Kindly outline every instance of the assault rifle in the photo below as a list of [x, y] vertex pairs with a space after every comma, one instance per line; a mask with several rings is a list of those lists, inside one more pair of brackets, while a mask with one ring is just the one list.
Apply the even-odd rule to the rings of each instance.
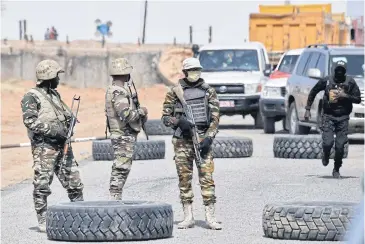
[[[136, 109], [140, 109], [140, 104], [139, 102], [137, 90], [134, 83], [132, 79], [130, 79], [130, 81], [128, 83], [128, 87], [131, 94], [131, 97], [134, 104], [136, 108]], [[143, 121], [142, 123], [142, 128], [145, 134], [147, 140], [149, 140], [149, 137], [146, 131], [145, 127], [145, 123]], [[133, 86], [135, 92], [133, 94], [131, 87], [131, 82]]]
[[202, 159], [200, 153], [200, 147], [198, 130], [197, 129], [193, 115], [191, 106], [187, 104], [183, 96], [183, 90], [180, 84], [172, 89], [175, 93], [182, 104], [184, 113], [186, 117], [187, 121], [191, 122], [192, 127], [191, 129], [192, 133], [192, 137], [194, 148], [196, 160], [196, 162], [199, 166], [202, 162]]
[[[64, 147], [63, 152], [63, 156], [61, 162], [60, 169], [60, 171], [65, 164], [66, 166], [66, 159], [69, 149], [71, 146], [71, 138], [73, 134], [75, 124], [80, 122], [77, 119], [80, 103], [80, 96], [78, 97], [77, 98], [75, 94], [72, 101], [71, 110], [70, 109], [71, 114], [71, 118], [70, 123], [67, 134], [67, 138]], [[78, 103], [76, 111], [74, 116], [72, 111], [74, 106], [74, 102], [77, 101]]]

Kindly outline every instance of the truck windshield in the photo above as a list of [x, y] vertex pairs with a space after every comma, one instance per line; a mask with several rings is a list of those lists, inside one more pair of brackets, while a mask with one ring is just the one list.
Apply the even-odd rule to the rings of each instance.
[[282, 60], [278, 68], [278, 72], [279, 71], [291, 74], [295, 66], [297, 60], [299, 56], [300, 55], [285, 55]]
[[199, 55], [199, 59], [203, 68], [202, 72], [230, 71], [260, 71], [259, 63], [258, 58], [258, 54], [257, 50], [251, 50], [246, 49], [242, 50], [205, 50], [201, 51]]
[[333, 67], [336, 62], [340, 60], [343, 60], [347, 62], [347, 75], [349, 75], [355, 78], [358, 77], [364, 77], [364, 54], [360, 54], [356, 55], [331, 55], [330, 60], [330, 70], [329, 70], [332, 75], [333, 71]]

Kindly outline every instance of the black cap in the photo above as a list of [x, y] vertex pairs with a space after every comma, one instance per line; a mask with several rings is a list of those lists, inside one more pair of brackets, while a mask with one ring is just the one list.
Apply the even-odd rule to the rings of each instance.
[[343, 60], [340, 60], [336, 62], [335, 65], [335, 69], [341, 67], [345, 69], [346, 71], [347, 66], [347, 62]]

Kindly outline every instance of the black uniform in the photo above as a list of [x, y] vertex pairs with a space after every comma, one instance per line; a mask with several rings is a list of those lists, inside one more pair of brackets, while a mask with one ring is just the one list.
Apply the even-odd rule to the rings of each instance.
[[[308, 97], [306, 109], [306, 117], [308, 117], [309, 111], [316, 96], [320, 91], [324, 90], [323, 103], [322, 131], [323, 149], [323, 157], [322, 161], [324, 166], [327, 166], [329, 162], [330, 152], [334, 142], [334, 135], [336, 135], [334, 167], [333, 174], [334, 177], [339, 177], [339, 169], [342, 165], [342, 160], [344, 153], [344, 147], [348, 140], [347, 136], [348, 132], [348, 126], [349, 116], [351, 113], [353, 108], [352, 103], [357, 103], [358, 105], [361, 101], [361, 96], [359, 88], [357, 84], [353, 78], [346, 76], [346, 62], [342, 61], [338, 61], [334, 67], [334, 75], [321, 79], [311, 90]], [[330, 99], [330, 94], [331, 90], [334, 91], [334, 100]]]

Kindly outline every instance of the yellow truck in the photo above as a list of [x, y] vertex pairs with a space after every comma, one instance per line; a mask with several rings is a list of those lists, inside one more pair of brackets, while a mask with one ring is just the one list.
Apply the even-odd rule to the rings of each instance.
[[286, 51], [292, 49], [302, 48], [311, 44], [321, 43], [334, 44], [344, 44], [348, 41], [346, 37], [348, 34], [345, 27], [345, 18], [344, 14], [331, 14], [331, 4], [313, 4], [311, 5], [259, 5], [260, 13], [254, 13], [250, 14], [249, 29], [249, 37], [250, 41], [257, 41], [263, 43], [269, 53], [271, 62], [275, 65], [279, 60], [282, 54]]

